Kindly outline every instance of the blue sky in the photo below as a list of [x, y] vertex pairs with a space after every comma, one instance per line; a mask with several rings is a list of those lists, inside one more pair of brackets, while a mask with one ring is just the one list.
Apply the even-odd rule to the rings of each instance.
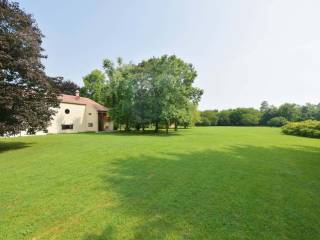
[[20, 5], [28, 12], [33, 14], [45, 37], [43, 46], [49, 58], [44, 61], [48, 75], [61, 76], [82, 85], [82, 77], [95, 68], [102, 69], [102, 61], [105, 57], [115, 60], [119, 55], [126, 61], [138, 62], [143, 59], [164, 54], [175, 54], [196, 67], [198, 75], [195, 85], [204, 89], [205, 93], [200, 104], [200, 109], [219, 109], [243, 106], [258, 107], [264, 99], [277, 106], [284, 102], [295, 102], [301, 104], [308, 102], [316, 103], [320, 102], [320, 13], [320, 1], [316, 0], [176, 0], [100, 0], [81, 1], [71, 0], [57, 0], [53, 1], [35, 0], [20, 0]]

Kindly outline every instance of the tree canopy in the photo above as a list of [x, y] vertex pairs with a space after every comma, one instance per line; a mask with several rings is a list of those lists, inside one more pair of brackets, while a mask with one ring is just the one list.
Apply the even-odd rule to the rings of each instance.
[[194, 113], [194, 108], [200, 100], [203, 91], [192, 86], [197, 75], [196, 71], [192, 65], [184, 62], [183, 60], [175, 56], [169, 56], [165, 55], [158, 58], [154, 57], [143, 61], [137, 64], [124, 64], [120, 58], [116, 64], [106, 58], [103, 63], [104, 68], [108, 78], [106, 85], [106, 104], [111, 108], [110, 113], [111, 117], [120, 125], [125, 125], [126, 131], [131, 128], [142, 129], [151, 124], [155, 126], [157, 132], [161, 124], [168, 130], [170, 124], [188, 126], [196, 116]]
[[43, 36], [35, 21], [31, 15], [26, 13], [20, 9], [18, 3], [12, 3], [6, 0], [1, 0], [0, 3], [0, 98], [0, 135], [15, 134], [26, 129], [30, 132], [45, 129], [55, 111], [52, 108], [59, 106], [57, 95], [59, 90], [54, 87], [61, 79], [57, 78], [50, 78], [45, 74], [41, 59], [45, 57], [42, 53], [41, 45]]
[[74, 95], [76, 91], [82, 89], [77, 84], [70, 80], [63, 80], [59, 82], [58, 82], [56, 87], [58, 88], [61, 93], [70, 95]]
[[293, 122], [297, 121], [312, 120], [320, 120], [320, 103], [319, 105], [308, 103], [301, 106], [297, 104], [285, 103], [277, 107], [270, 105], [266, 100], [261, 103], [260, 111], [256, 109], [252, 108], [241, 108], [222, 110], [221, 111], [215, 110], [205, 110], [200, 113], [201, 117], [199, 121], [195, 125], [202, 126], [211, 126], [215, 125], [226, 126], [256, 126], [254, 125], [273, 126], [278, 127], [283, 125], [290, 121]]
[[105, 100], [104, 89], [106, 85], [105, 74], [101, 71], [97, 69], [96, 69], [92, 71], [92, 72], [85, 76], [83, 78], [84, 87], [81, 89], [81, 93], [99, 103], [104, 104]]

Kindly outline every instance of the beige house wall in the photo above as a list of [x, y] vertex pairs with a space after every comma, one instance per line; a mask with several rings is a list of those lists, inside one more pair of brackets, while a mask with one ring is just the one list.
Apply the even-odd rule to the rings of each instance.
[[[59, 108], [50, 125], [48, 128], [48, 133], [71, 133], [91, 131], [98, 131], [98, 119], [97, 110], [90, 106], [65, 103], [61, 103]], [[62, 130], [62, 124], [73, 124], [73, 129]], [[66, 114], [65, 111], [67, 109], [71, 112], [68, 114]], [[88, 126], [88, 123], [92, 123], [93, 126], [91, 127]]]
[[[93, 106], [87, 105], [83, 105], [67, 103], [60, 103], [60, 108], [55, 109], [56, 113], [52, 120], [47, 129], [48, 131], [47, 133], [43, 131], [36, 132], [35, 135], [45, 135], [48, 133], [52, 134], [61, 133], [66, 133], [89, 132], [87, 131], [98, 132], [98, 112]], [[62, 124], [73, 124], [73, 129], [62, 130]], [[104, 124], [107, 126], [109, 131], [113, 131], [113, 122], [111, 121]], [[29, 136], [26, 131], [22, 131], [14, 136]], [[64, 110], [69, 109], [69, 114], [66, 114]], [[92, 123], [92, 127], [89, 127], [89, 123]]]

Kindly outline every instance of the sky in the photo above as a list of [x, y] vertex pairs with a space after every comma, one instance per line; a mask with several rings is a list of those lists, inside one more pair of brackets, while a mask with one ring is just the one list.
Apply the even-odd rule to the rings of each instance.
[[320, 102], [320, 0], [170, 0], [57, 0], [53, 1], [35, 0], [19, 0], [20, 5], [27, 13], [32, 13], [44, 36], [43, 47], [48, 58], [43, 61], [49, 76], [61, 76], [82, 85], [82, 77], [89, 73], [94, 69], [102, 69], [102, 61], [106, 58], [114, 60], [120, 56], [127, 62], [131, 61], [135, 63], [153, 56], [169, 55], [173, 54], [194, 65], [198, 73], [195, 85], [205, 90], [199, 106], [200, 109], [222, 109], [240, 107], [258, 107], [264, 99], [277, 106], [285, 102], [294, 102], [299, 104]]

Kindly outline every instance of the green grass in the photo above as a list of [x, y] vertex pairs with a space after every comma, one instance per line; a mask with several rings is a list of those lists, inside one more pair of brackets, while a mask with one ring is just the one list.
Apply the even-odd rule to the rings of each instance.
[[122, 239], [288, 239], [320, 239], [320, 140], [284, 135], [277, 128], [209, 127], [184, 130], [172, 135], [91, 134], [56, 135], [7, 139], [0, 139], [0, 239], [79, 239], [83, 240]]

